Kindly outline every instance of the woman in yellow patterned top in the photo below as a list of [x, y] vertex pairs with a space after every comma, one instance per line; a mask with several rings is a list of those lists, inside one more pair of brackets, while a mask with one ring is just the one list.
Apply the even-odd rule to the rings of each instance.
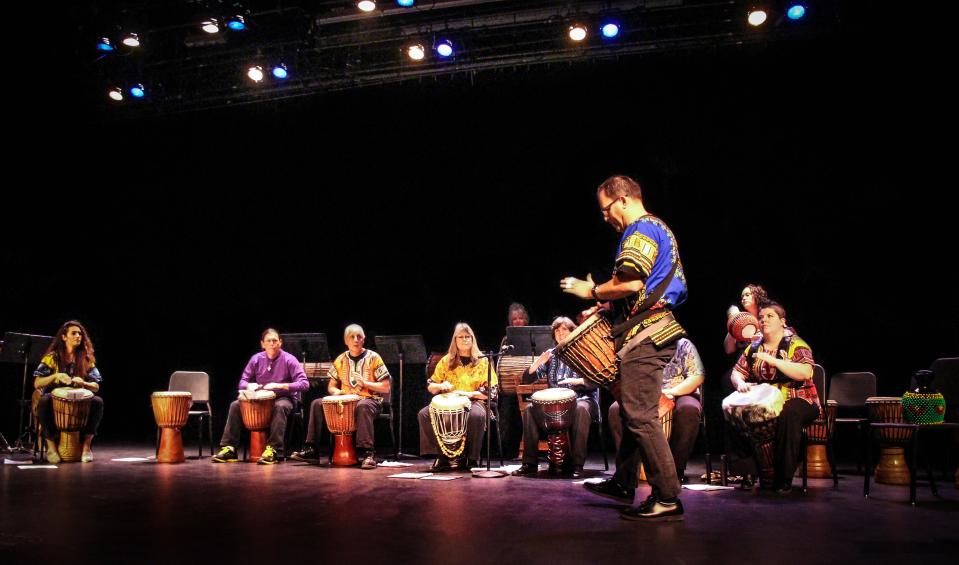
[[[495, 403], [497, 392], [497, 376], [489, 366], [489, 360], [485, 358], [480, 359], [481, 352], [476, 342], [475, 334], [467, 323], [458, 323], [455, 328], [447, 354], [438, 362], [434, 373], [428, 381], [427, 388], [431, 394], [454, 393], [470, 398], [471, 406], [466, 432], [466, 445], [463, 456], [451, 460], [442, 454], [431, 424], [429, 406], [424, 407], [418, 414], [420, 433], [420, 452], [421, 456], [434, 455], [436, 459], [430, 469], [434, 472], [456, 470], [469, 471], [470, 466], [479, 459], [486, 420], [486, 407], [484, 401], [491, 397]], [[487, 372], [491, 373], [491, 390], [487, 390]]]

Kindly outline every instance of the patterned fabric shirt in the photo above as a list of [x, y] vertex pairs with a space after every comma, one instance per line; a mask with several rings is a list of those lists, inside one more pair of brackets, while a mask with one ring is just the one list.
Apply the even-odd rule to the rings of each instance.
[[[696, 348], [689, 339], [681, 338], [677, 343], [677, 350], [673, 357], [663, 369], [663, 390], [674, 387], [689, 377], [696, 376], [706, 376], [703, 364]], [[694, 392], [701, 395], [701, 386]]]
[[[54, 352], [50, 352], [43, 357], [33, 375], [36, 378], [47, 377], [56, 373], [65, 373], [73, 377], [80, 376], [75, 374], [75, 363], [69, 363], [62, 367], [59, 362], [58, 355]], [[97, 368], [93, 365], [86, 375], [81, 375], [86, 382], [101, 383], [102, 378]], [[45, 394], [62, 385], [51, 383], [43, 388], [41, 392]]]
[[[780, 389], [785, 401], [794, 398], [800, 398], [814, 405], [819, 406], [820, 402], [817, 390], [813, 379], [802, 381], [796, 381], [781, 373], [773, 366], [757, 358], [755, 354], [762, 346], [761, 339], [756, 339], [748, 346], [737, 362], [734, 369], [746, 382], [755, 383], [767, 383]], [[812, 351], [808, 344], [799, 337], [794, 334], [784, 336], [779, 346], [779, 351], [786, 351], [788, 360], [793, 362], [807, 364], [811, 366], [815, 364]], [[778, 358], [779, 354], [777, 350], [774, 356]]]
[[598, 388], [587, 386], [574, 386], [566, 384], [562, 385], [557, 383], [561, 380], [572, 378], [583, 378], [564, 362], [555, 353], [555, 348], [548, 350], [551, 355], [549, 361], [537, 367], [535, 372], [537, 380], [545, 378], [550, 388], [568, 388], [577, 392], [577, 399], [588, 399], [598, 403]]
[[388, 370], [381, 357], [374, 351], [365, 348], [358, 361], [353, 360], [348, 351], [343, 353], [336, 358], [328, 372], [331, 382], [345, 394], [354, 394], [364, 397], [368, 397], [382, 400], [382, 394], [370, 390], [357, 384], [362, 380], [380, 382], [390, 377]]
[[487, 392], [487, 368], [489, 364], [488, 359], [484, 358], [470, 365], [464, 366], [459, 364], [453, 369], [449, 369], [450, 357], [448, 353], [437, 363], [435, 371], [430, 380], [435, 383], [451, 382], [455, 390], [470, 391], [477, 391], [492, 398], [496, 397], [498, 381], [495, 369], [491, 369], [491, 377], [490, 382], [493, 388], [492, 393]]

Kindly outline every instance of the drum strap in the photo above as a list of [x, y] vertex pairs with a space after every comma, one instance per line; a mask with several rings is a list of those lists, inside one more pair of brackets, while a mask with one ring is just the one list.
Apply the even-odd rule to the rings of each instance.
[[637, 314], [625, 321], [613, 326], [609, 336], [615, 340], [615, 350], [618, 351], [623, 347], [626, 335], [635, 327], [644, 321], [657, 313], [657, 311], [649, 309], [661, 299], [670, 283], [672, 282], [676, 271], [677, 262], [674, 258], [669, 273], [653, 290], [638, 307], [633, 308]]

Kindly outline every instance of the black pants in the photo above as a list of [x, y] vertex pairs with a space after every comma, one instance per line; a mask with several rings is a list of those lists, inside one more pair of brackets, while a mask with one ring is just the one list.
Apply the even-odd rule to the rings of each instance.
[[[486, 409], [482, 402], [472, 401], [467, 423], [465, 452], [470, 460], [479, 460], [482, 451], [486, 420]], [[420, 444], [420, 456], [429, 455], [436, 456], [441, 453], [437, 439], [432, 427], [428, 405], [418, 412]]]
[[658, 349], [651, 341], [647, 340], [626, 353], [620, 363], [619, 396], [623, 436], [616, 458], [617, 468], [614, 479], [620, 484], [633, 489], [638, 486], [638, 465], [642, 462], [654, 496], [660, 499], [669, 499], [679, 495], [681, 487], [676, 471], [676, 467], [658, 415], [658, 405], [661, 394], [663, 369], [677, 351], [675, 342]]
[[[382, 402], [371, 398], [362, 398], [355, 407], [354, 412], [356, 427], [354, 439], [354, 444], [357, 448], [370, 450], [374, 448], [374, 420], [382, 411]], [[309, 410], [309, 418], [305, 443], [318, 448], [317, 442], [325, 428], [325, 417], [323, 409], [322, 399], [316, 399], [311, 402]]]
[[[56, 426], [54, 412], [52, 404], [52, 396], [48, 393], [41, 396], [38, 404], [37, 413], [38, 419], [42, 427], [42, 434], [45, 439], [57, 440], [59, 436], [59, 431]], [[103, 415], [103, 400], [100, 396], [95, 396], [90, 399], [89, 415], [86, 424], [80, 433], [81, 438], [90, 435], [96, 435]]]
[[[293, 409], [293, 400], [288, 397], [279, 397], [275, 399], [267, 445], [273, 447], [279, 456], [284, 454], [284, 440], [288, 416]], [[240, 440], [243, 427], [242, 418], [240, 412], [239, 400], [234, 400], [230, 406], [224, 432], [220, 442], [220, 447], [227, 446], [237, 447]]]
[[[691, 394], [675, 398], [675, 405], [672, 415], [672, 431], [669, 440], [670, 449], [675, 463], [677, 475], [680, 477], [684, 475], [687, 463], [693, 449], [699, 433], [700, 421], [702, 409], [701, 402], [698, 396]], [[608, 415], [609, 425], [617, 450], [621, 442], [622, 434], [622, 428], [619, 403], [615, 401], [610, 407]]]
[[[802, 399], [792, 398], [785, 402], [778, 421], [774, 446], [774, 485], [790, 485], [801, 458], [802, 432], [804, 426], [814, 421], [819, 415], [818, 407]], [[727, 449], [731, 449], [728, 456], [737, 463], [737, 469], [744, 469], [744, 472], [757, 476], [757, 468], [753, 455], [753, 444], [729, 423], [725, 427]]]
[[[589, 436], [590, 426], [597, 412], [598, 408], [593, 401], [585, 399], [578, 399], [575, 406], [572, 421], [572, 425], [569, 431], [572, 459], [568, 463], [578, 466], [584, 466], [587, 455], [587, 444]], [[530, 405], [523, 415], [524, 432], [523, 437], [524, 444], [523, 463], [537, 464], [538, 458], [538, 445], [541, 435], [541, 430], [534, 416], [533, 412], [541, 409], [535, 405]]]

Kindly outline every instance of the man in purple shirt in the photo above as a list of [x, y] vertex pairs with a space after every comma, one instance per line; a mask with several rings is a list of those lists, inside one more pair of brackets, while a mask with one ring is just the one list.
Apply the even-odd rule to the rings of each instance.
[[[274, 406], [267, 445], [258, 462], [262, 464], [274, 464], [283, 453], [285, 433], [288, 415], [299, 400], [300, 393], [309, 388], [309, 383], [300, 362], [292, 355], [282, 350], [282, 341], [276, 329], [269, 328], [263, 332], [260, 343], [263, 351], [252, 356], [245, 368], [241, 377], [238, 388], [240, 391], [271, 390], [277, 395]], [[220, 442], [221, 449], [213, 459], [214, 462], [238, 462], [236, 446], [239, 442], [242, 430], [242, 421], [238, 399], [231, 403], [224, 432]]]

